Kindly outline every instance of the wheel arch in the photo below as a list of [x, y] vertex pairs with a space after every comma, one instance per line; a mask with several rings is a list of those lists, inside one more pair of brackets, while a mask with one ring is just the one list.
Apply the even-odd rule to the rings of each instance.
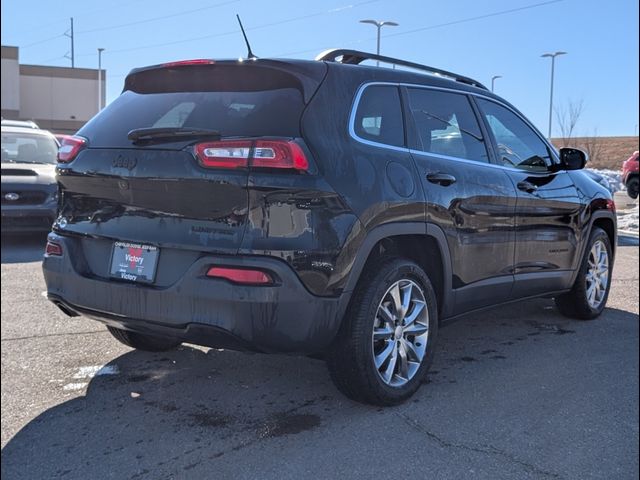
[[615, 256], [617, 244], [617, 221], [615, 215], [612, 210], [606, 209], [599, 209], [599, 210], [594, 211], [588, 224], [578, 259], [576, 267], [572, 276], [570, 285], [573, 285], [578, 274], [580, 263], [584, 257], [593, 229], [596, 227], [600, 228], [605, 231], [609, 239], [612, 253], [612, 265], [615, 260]]
[[600, 215], [596, 218], [594, 218], [590, 231], [590, 235], [594, 227], [598, 227], [605, 231], [609, 239], [611, 245], [612, 253], [613, 251], [615, 254], [617, 234], [616, 229], [616, 223], [613, 218], [607, 215]]
[[390, 255], [395, 255], [407, 258], [419, 264], [427, 274], [432, 282], [438, 299], [438, 311], [441, 319], [451, 315], [453, 304], [451, 261], [450, 253], [444, 232], [439, 226], [429, 223], [413, 222], [401, 223], [391, 222], [374, 228], [368, 233], [361, 246], [353, 263], [338, 310], [338, 315], [342, 318], [347, 309], [353, 293], [365, 269], [379, 258]]

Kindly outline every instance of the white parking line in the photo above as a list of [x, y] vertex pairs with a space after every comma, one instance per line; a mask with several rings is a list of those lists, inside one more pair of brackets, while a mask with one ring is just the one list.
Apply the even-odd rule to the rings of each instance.
[[[96, 365], [92, 366], [86, 366], [80, 367], [76, 373], [71, 377], [75, 379], [90, 379], [97, 376], [108, 375], [116, 375], [120, 373], [118, 365]], [[71, 382], [63, 386], [63, 390], [68, 391], [76, 391], [84, 389], [88, 384], [88, 382]]]
[[80, 383], [70, 383], [63, 386], [63, 390], [68, 391], [72, 391], [81, 390], [87, 386], [88, 385], [85, 381]]
[[94, 366], [88, 366], [80, 367], [77, 373], [73, 374], [73, 378], [76, 379], [92, 378], [96, 376], [107, 375], [115, 375], [119, 374], [119, 369], [117, 365], [98, 365]]

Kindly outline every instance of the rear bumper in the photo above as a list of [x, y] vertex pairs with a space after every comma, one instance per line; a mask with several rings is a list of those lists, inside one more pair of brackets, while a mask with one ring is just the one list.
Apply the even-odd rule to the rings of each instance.
[[1, 232], [21, 232], [44, 231], [50, 231], [53, 223], [56, 217], [56, 202], [50, 204], [46, 204], [39, 206], [2, 206], [1, 213], [2, 218], [1, 227]]
[[[167, 287], [158, 287], [129, 283], [96, 276], [91, 272], [76, 239], [51, 233], [49, 238], [62, 245], [63, 255], [59, 257], [44, 257], [43, 268], [48, 297], [69, 314], [78, 313], [117, 327], [135, 331], [179, 338], [184, 341], [206, 346], [260, 351], [310, 354], [325, 351], [339, 328], [338, 307], [340, 298], [315, 296], [308, 292], [290, 267], [284, 261], [262, 257], [244, 257], [202, 256], [189, 267], [179, 280]], [[278, 284], [273, 286], [238, 286], [221, 279], [208, 278], [204, 274], [211, 265], [249, 266], [269, 270], [279, 279]]]

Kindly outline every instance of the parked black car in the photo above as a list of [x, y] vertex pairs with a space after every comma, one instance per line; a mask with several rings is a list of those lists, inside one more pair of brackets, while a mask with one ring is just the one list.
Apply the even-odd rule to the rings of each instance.
[[32, 127], [16, 127], [2, 125], [1, 130], [1, 145], [2, 163], [1, 167], [2, 195], [1, 205], [2, 219], [2, 232], [49, 232], [56, 216], [57, 200], [57, 184], [55, 178], [55, 169], [58, 144], [51, 133]]
[[[585, 154], [575, 149], [555, 150], [515, 108], [470, 78], [395, 59], [346, 50], [329, 52], [315, 61], [281, 60], [219, 61], [201, 60], [172, 63], [133, 70], [126, 79], [123, 93], [61, 147], [57, 173], [62, 195], [60, 216], [50, 236], [43, 267], [50, 299], [69, 315], [81, 314], [102, 321], [119, 341], [138, 349], [165, 350], [186, 342], [209, 346], [269, 352], [324, 355], [336, 386], [352, 399], [377, 404], [395, 404], [408, 398], [423, 381], [434, 354], [439, 322], [467, 312], [523, 298], [554, 296], [561, 313], [580, 319], [595, 318], [604, 310], [609, 291], [616, 239], [616, 220], [610, 192], [584, 175]], [[357, 65], [368, 58], [424, 70], [420, 72]]]

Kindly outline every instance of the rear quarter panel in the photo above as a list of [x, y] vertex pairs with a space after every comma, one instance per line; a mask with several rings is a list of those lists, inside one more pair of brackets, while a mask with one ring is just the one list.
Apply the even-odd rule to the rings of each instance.
[[[327, 290], [335, 293], [344, 289], [356, 257], [368, 233], [378, 226], [395, 222], [425, 222], [424, 197], [415, 166], [409, 154], [369, 145], [354, 140], [349, 133], [349, 119], [358, 88], [365, 83], [379, 81], [393, 81], [394, 76], [383, 70], [344, 65], [328, 64], [329, 70], [326, 78], [302, 117], [302, 128], [303, 136], [318, 165], [319, 174], [336, 194], [342, 214], [324, 222], [331, 227], [322, 234], [339, 240], [332, 254], [325, 257], [327, 262]], [[402, 175], [402, 181], [398, 182], [398, 175]]]

